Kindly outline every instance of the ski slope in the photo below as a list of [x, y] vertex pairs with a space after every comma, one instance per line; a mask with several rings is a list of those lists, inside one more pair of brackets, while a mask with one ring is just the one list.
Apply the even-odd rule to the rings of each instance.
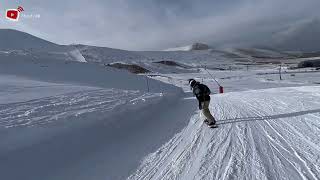
[[320, 92], [320, 87], [314, 86], [298, 87], [268, 89], [229, 93], [212, 97], [211, 110], [215, 114], [219, 128], [215, 129], [208, 129], [199, 118], [198, 114], [193, 117], [185, 128], [159, 149], [145, 158], [139, 168], [127, 179], [179, 179], [183, 180], [194, 179], [260, 179], [320, 179]]
[[[131, 80], [125, 72], [122, 80], [119, 72], [107, 71], [107, 75], [118, 75], [117, 78], [125, 89], [111, 88], [118, 85], [107, 82], [103, 88], [97, 86], [86, 86], [76, 85], [82, 83], [71, 83], [67, 81], [63, 83], [54, 83], [48, 78], [52, 74], [44, 72], [41, 77], [45, 82], [17, 75], [0, 75], [0, 179], [11, 180], [25, 179], [30, 180], [55, 179], [64, 180], [75, 179], [79, 180], [94, 179], [125, 179], [135, 170], [142, 158], [160, 147], [184, 127], [195, 109], [192, 102], [181, 99], [179, 94], [165, 92], [161, 93], [149, 92], [144, 91], [144, 87], [132, 86], [131, 83], [140, 83], [145, 79], [137, 77]], [[81, 75], [74, 67], [72, 73]], [[156, 87], [165, 86], [170, 89], [170, 85], [160, 84]], [[77, 82], [86, 82], [84, 78]], [[185, 109], [193, 109], [186, 113]], [[36, 73], [37, 67], [32, 71]]]

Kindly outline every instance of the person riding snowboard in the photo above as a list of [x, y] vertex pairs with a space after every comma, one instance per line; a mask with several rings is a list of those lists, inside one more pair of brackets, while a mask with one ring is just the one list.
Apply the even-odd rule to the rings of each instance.
[[200, 83], [193, 79], [189, 79], [189, 84], [191, 88], [199, 103], [199, 110], [202, 110], [202, 112], [206, 119], [203, 121], [210, 126], [216, 125], [215, 124], [216, 122], [214, 117], [211, 114], [209, 110], [210, 98], [210, 94], [211, 92], [209, 88], [205, 85]]

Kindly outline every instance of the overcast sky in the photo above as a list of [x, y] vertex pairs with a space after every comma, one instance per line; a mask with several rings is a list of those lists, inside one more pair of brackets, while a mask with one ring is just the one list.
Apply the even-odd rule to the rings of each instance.
[[[10, 28], [24, 31], [53, 42], [61, 44], [81, 43], [86, 44], [133, 50], [156, 50], [190, 44], [197, 41], [219, 46], [230, 44], [253, 44], [259, 42], [267, 43], [271, 35], [289, 32], [294, 27], [319, 17], [320, 0], [54, 0], [22, 0], [18, 1], [0, 0], [0, 28]], [[35, 16], [39, 13], [40, 17], [21, 17], [19, 22], [10, 22], [3, 17], [7, 8], [17, 8], [18, 4], [25, 9], [24, 14]]]

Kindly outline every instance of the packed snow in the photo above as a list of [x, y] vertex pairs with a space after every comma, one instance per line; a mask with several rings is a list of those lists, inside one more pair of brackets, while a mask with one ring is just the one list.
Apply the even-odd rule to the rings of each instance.
[[320, 140], [320, 108], [320, 87], [309, 87], [281, 88], [230, 93], [212, 96], [211, 109], [217, 119], [218, 129], [210, 129], [199, 119], [199, 115], [193, 116], [186, 127], [158, 150], [146, 157], [136, 172], [129, 177], [129, 179], [250, 179], [320, 179], [320, 150], [319, 146]]

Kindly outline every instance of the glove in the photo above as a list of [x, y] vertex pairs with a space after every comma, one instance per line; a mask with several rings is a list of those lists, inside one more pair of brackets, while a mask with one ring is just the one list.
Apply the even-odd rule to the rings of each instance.
[[202, 108], [202, 104], [203, 103], [199, 102], [199, 110], [200, 110], [204, 109]]

